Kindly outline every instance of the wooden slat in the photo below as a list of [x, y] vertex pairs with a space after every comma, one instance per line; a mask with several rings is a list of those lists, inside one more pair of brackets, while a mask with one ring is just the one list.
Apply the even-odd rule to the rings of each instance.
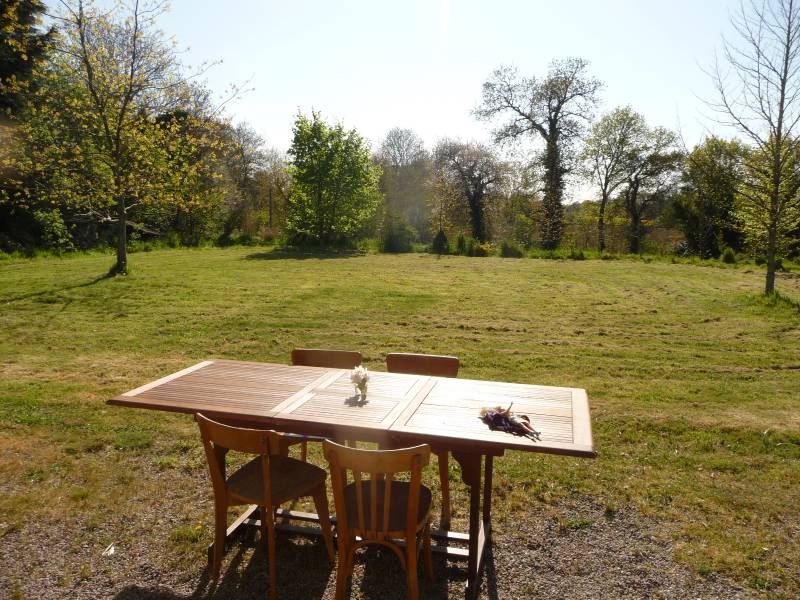
[[[429, 442], [443, 449], [471, 450], [497, 454], [509, 449], [594, 457], [589, 407], [585, 390], [570, 388], [377, 372], [371, 373], [367, 402], [356, 407], [345, 403], [355, 393], [347, 370], [211, 359], [120, 395], [108, 402], [113, 404], [178, 412], [205, 412], [218, 417], [263, 423], [272, 428], [299, 434], [320, 435], [347, 433], [365, 440], [393, 440], [402, 444]], [[477, 415], [481, 407], [508, 406], [513, 401], [515, 412], [528, 415], [542, 438], [538, 441], [489, 430]]]

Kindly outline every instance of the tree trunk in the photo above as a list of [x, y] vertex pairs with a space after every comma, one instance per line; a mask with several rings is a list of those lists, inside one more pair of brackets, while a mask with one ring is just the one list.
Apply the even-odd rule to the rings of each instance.
[[270, 184], [269, 190], [269, 194], [268, 199], [269, 203], [268, 222], [268, 226], [271, 230], [273, 226], [273, 204], [272, 187]]
[[636, 215], [632, 217], [632, 223], [631, 234], [629, 244], [630, 252], [634, 254], [640, 254], [642, 247], [642, 225], [640, 216]]
[[483, 211], [482, 199], [478, 197], [471, 197], [469, 202], [473, 232], [473, 236], [481, 243], [485, 243], [487, 238], [486, 233], [485, 221]]
[[604, 215], [608, 196], [604, 192], [599, 209], [598, 224], [598, 248], [600, 253], [605, 252], [605, 224]]
[[319, 244], [323, 244], [324, 232], [324, 215], [322, 197], [322, 190], [318, 183], [316, 190], [316, 201], [317, 223], [317, 236]]
[[562, 204], [563, 188], [563, 177], [557, 137], [551, 134], [547, 139], [544, 160], [544, 196], [543, 201], [544, 217], [541, 232], [541, 244], [544, 249], [552, 250], [557, 249], [561, 242], [562, 234], [563, 208]]
[[119, 197], [117, 201], [117, 242], [116, 263], [114, 269], [115, 274], [127, 274], [127, 224], [126, 205], [124, 197]]
[[776, 261], [777, 239], [777, 234], [775, 226], [771, 223], [768, 231], [767, 250], [767, 269], [765, 287], [765, 294], [772, 294], [775, 290]]

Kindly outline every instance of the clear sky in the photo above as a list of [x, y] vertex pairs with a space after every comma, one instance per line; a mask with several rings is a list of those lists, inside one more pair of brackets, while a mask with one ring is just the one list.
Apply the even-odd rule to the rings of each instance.
[[602, 110], [629, 103], [654, 125], [680, 128], [688, 145], [697, 142], [713, 125], [702, 113], [707, 112], [700, 98], [714, 95], [703, 69], [711, 64], [724, 32], [729, 31], [729, 12], [738, 8], [738, 0], [410, 0], [311, 0], [173, 0], [171, 10], [161, 21], [162, 28], [188, 50], [184, 60], [190, 65], [213, 59], [224, 61], [208, 73], [208, 85], [220, 94], [228, 84], [249, 81], [254, 89], [227, 109], [235, 121], [248, 120], [270, 145], [282, 150], [288, 149], [293, 119], [298, 110], [308, 113], [313, 107], [329, 119], [357, 129], [376, 146], [391, 126], [413, 128], [431, 147], [442, 136], [489, 141], [489, 128], [470, 114], [480, 99], [481, 84], [496, 66], [513, 63], [524, 74], [544, 74], [550, 60], [575, 55], [589, 60], [591, 73], [605, 82]]

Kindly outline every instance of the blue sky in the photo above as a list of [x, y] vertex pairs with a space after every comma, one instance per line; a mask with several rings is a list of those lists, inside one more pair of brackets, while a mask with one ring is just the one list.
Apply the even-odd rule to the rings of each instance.
[[376, 146], [389, 128], [399, 126], [412, 128], [430, 145], [443, 136], [489, 141], [488, 126], [473, 119], [471, 111], [479, 101], [481, 84], [496, 66], [513, 63], [524, 74], [543, 74], [553, 57], [579, 56], [590, 60], [591, 73], [605, 82], [602, 110], [629, 103], [654, 125], [680, 128], [688, 144], [696, 143], [713, 125], [700, 98], [714, 95], [702, 68], [710, 65], [723, 33], [729, 30], [729, 12], [738, 8], [737, 0], [599, 0], [525, 1], [429, 0], [359, 1], [173, 0], [171, 11], [161, 19], [162, 28], [188, 50], [184, 58], [189, 65], [209, 60], [224, 61], [208, 73], [208, 84], [220, 94], [228, 84], [249, 81], [254, 89], [227, 109], [235, 121], [246, 120], [273, 146], [284, 151], [290, 143], [292, 121], [298, 111], [319, 110], [329, 119], [357, 129]]

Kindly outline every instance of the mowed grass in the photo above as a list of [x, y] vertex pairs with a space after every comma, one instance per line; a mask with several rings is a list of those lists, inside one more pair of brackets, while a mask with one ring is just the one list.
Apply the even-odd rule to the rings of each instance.
[[[612, 513], [630, 503], [657, 520], [660, 534], [673, 545], [676, 558], [703, 575], [718, 572], [774, 597], [800, 596], [800, 313], [800, 278], [783, 275], [777, 284], [789, 301], [766, 302], [757, 295], [763, 284], [762, 271], [620, 261], [575, 261], [387, 255], [313, 257], [236, 248], [156, 251], [131, 255], [132, 274], [126, 278], [102, 279], [110, 264], [107, 255], [0, 262], [0, 540], [37, 518], [66, 514], [86, 530], [115, 514], [135, 523], [140, 507], [162, 494], [209, 495], [196, 429], [188, 417], [106, 406], [105, 399], [208, 357], [287, 362], [291, 347], [310, 346], [361, 350], [370, 369], [383, 370], [385, 353], [394, 350], [455, 354], [462, 358], [462, 376], [586, 388], [589, 393], [598, 458], [594, 461], [513, 452], [496, 462], [496, 512], [500, 530], [536, 502], [554, 504], [568, 497], [588, 496]], [[169, 539], [176, 562], [205, 559], [200, 547], [209, 540], [208, 517], [185, 514]]]

